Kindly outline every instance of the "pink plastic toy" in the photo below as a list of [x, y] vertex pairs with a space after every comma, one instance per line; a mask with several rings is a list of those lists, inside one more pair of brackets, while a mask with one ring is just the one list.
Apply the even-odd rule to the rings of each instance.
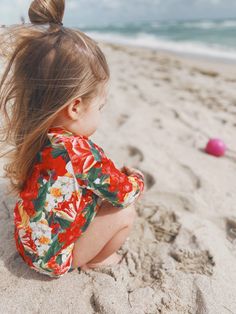
[[224, 142], [221, 139], [213, 138], [209, 140], [206, 146], [205, 151], [206, 152], [209, 154], [219, 157], [224, 155], [226, 150], [226, 146]]

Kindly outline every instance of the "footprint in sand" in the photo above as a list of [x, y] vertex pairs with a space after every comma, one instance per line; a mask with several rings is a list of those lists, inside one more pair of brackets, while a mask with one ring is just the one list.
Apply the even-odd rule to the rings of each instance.
[[191, 168], [187, 165], [179, 163], [179, 164], [183, 169], [187, 175], [188, 175], [191, 180], [193, 187], [193, 188], [197, 190], [197, 189], [201, 188], [201, 181], [200, 179]]
[[150, 218], [148, 219], [151, 224], [153, 227], [155, 234], [156, 239], [159, 241], [169, 242], [173, 242], [177, 235], [178, 235], [181, 225], [178, 221], [177, 217], [174, 212], [168, 211], [165, 209], [159, 208], [155, 214]]
[[126, 114], [122, 114], [118, 117], [117, 122], [117, 123], [119, 127], [123, 125], [128, 119], [129, 117], [130, 116]]
[[153, 83], [154, 87], [160, 87], [161, 85], [159, 82], [155, 82]]
[[141, 92], [139, 92], [139, 96], [138, 94], [139, 99], [143, 101], [143, 102], [147, 102], [150, 100], [145, 96], [146, 95]]
[[135, 84], [131, 84], [134, 89], [139, 90], [139, 86], [138, 85], [134, 83]]
[[130, 157], [132, 157], [136, 158], [138, 162], [142, 162], [144, 159], [144, 155], [141, 150], [134, 146], [128, 146], [127, 149], [128, 147], [128, 152]]
[[191, 194], [181, 193], [176, 193], [163, 191], [159, 191], [158, 193], [160, 201], [165, 203], [165, 204], [169, 209], [173, 209], [182, 211], [183, 210], [189, 212], [195, 212], [197, 209], [199, 205]]
[[230, 242], [236, 242], [236, 217], [234, 217], [228, 218], [228, 216], [225, 220], [226, 224], [226, 228], [227, 238]]
[[125, 85], [119, 85], [119, 88], [125, 91], [129, 90], [127, 89], [129, 88]]
[[143, 170], [138, 167], [139, 163], [143, 161], [144, 159], [144, 155], [142, 151], [138, 148], [134, 146], [129, 145], [127, 148], [128, 150], [129, 157], [133, 158], [132, 159], [132, 164], [140, 170], [144, 175], [145, 186], [148, 191], [156, 182], [154, 176], [148, 172]]
[[136, 276], [140, 273], [141, 269], [141, 262], [138, 253], [134, 251], [130, 250], [129, 250], [125, 256], [125, 259], [129, 272], [132, 276]]
[[163, 127], [162, 120], [158, 118], [155, 118], [153, 121], [155, 126], [159, 129], [163, 129]]
[[95, 268], [92, 270], [94, 271], [106, 274], [112, 277], [115, 281], [120, 280], [124, 282], [127, 280], [127, 273], [133, 277], [137, 277], [140, 273], [141, 276], [141, 261], [138, 253], [134, 251], [129, 248], [129, 250], [123, 254], [122, 255], [122, 260], [119, 264], [109, 265], [104, 266]]
[[[117, 295], [120, 295], [120, 289], [119, 291], [117, 287], [117, 294], [115, 293], [111, 294], [110, 291], [112, 289], [108, 283], [104, 280], [105, 281], [100, 284], [100, 289], [98, 286], [94, 287], [90, 297], [90, 305], [92, 309], [91, 313], [121, 313], [128, 314], [127, 308], [129, 308], [128, 301], [128, 300], [122, 303], [120, 301], [118, 297], [117, 299]], [[109, 298], [105, 297], [103, 297], [109, 294]], [[102, 289], [102, 294], [101, 292]]]
[[148, 103], [149, 106], [157, 106], [161, 104], [156, 100], [149, 100]]
[[145, 185], [147, 190], [151, 189], [152, 187], [156, 182], [155, 178], [149, 173], [145, 171], [141, 170], [142, 171], [144, 175], [144, 179]]
[[176, 267], [176, 269], [189, 273], [196, 273], [206, 275], [212, 275], [213, 273], [213, 268], [215, 265], [215, 263], [211, 254], [206, 250], [194, 250], [196, 251], [185, 250], [179, 249], [179, 250], [171, 252], [171, 257], [177, 262]]
[[154, 279], [160, 281], [162, 279], [163, 275], [161, 271], [161, 269], [160, 265], [156, 263], [152, 263], [151, 265], [150, 272], [150, 276]]

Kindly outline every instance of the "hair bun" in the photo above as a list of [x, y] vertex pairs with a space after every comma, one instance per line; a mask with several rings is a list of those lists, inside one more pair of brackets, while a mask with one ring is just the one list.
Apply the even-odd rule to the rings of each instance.
[[38, 24], [55, 23], [58, 24], [63, 25], [62, 21], [64, 13], [65, 7], [65, 0], [33, 0], [31, 4], [28, 11], [29, 18], [32, 24]]

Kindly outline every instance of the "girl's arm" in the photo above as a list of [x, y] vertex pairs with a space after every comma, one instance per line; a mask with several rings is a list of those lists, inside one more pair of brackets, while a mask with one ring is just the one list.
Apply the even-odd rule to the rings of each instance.
[[136, 200], [144, 190], [144, 178], [142, 174], [137, 172], [127, 175], [119, 170], [115, 165], [112, 160], [107, 157], [104, 152], [103, 149], [96, 144], [90, 139], [83, 137], [70, 137], [70, 139], [64, 143], [69, 155], [76, 178], [80, 186], [91, 190], [100, 197], [107, 200], [114, 206], [122, 208], [125, 208]]

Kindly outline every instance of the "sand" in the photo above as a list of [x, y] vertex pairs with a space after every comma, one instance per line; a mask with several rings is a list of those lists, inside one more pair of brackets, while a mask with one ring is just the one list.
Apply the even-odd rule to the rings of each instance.
[[[59, 279], [53, 279], [29, 269], [16, 251], [13, 236], [13, 210], [15, 199], [4, 196], [8, 182], [1, 180], [0, 237], [0, 313], [66, 313], [91, 314], [98, 313], [107, 314], [206, 313], [219, 314], [236, 313], [236, 175], [236, 91], [235, 65], [184, 57], [164, 52], [157, 52], [147, 49], [101, 43], [101, 47], [107, 56], [112, 75], [107, 106], [103, 110], [100, 128], [91, 138], [99, 144], [119, 168], [124, 164], [139, 168], [144, 172], [146, 182], [144, 194], [137, 204], [137, 216], [132, 232], [118, 252], [126, 255], [121, 264], [97, 269], [69, 273]], [[203, 149], [209, 137], [222, 137], [230, 149], [224, 157], [218, 158], [206, 154]]]

